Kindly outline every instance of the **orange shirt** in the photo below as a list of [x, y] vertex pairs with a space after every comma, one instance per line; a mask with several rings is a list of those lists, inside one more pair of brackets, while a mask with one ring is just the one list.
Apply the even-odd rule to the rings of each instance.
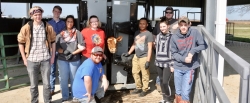
[[99, 46], [103, 48], [104, 50], [105, 38], [105, 34], [103, 30], [102, 29], [94, 30], [90, 29], [92, 28], [84, 28], [81, 32], [85, 41], [86, 45], [86, 49], [82, 51], [82, 55], [86, 57], [90, 57], [92, 48], [95, 46]]

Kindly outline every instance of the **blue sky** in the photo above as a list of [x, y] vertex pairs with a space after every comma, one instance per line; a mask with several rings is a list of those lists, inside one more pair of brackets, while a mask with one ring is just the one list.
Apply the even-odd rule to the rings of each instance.
[[[71, 14], [71, 15], [75, 15], [73, 16], [77, 17], [77, 13], [76, 9], [78, 5], [79, 4], [42, 4], [34, 3], [33, 6], [39, 5], [40, 6], [44, 9], [44, 13], [43, 16], [46, 17], [52, 15], [52, 10], [55, 5], [59, 5], [62, 7], [63, 11], [61, 15], [63, 17], [64, 17]], [[16, 17], [17, 18], [21, 17], [26, 16], [26, 4], [24, 3], [2, 3], [1, 7], [2, 9], [3, 14], [9, 16], [7, 15], [12, 15], [12, 17]], [[241, 16], [237, 13], [227, 14], [227, 18], [230, 20], [250, 20], [250, 12], [249, 12], [243, 16]], [[174, 7], [174, 9], [179, 9], [180, 11], [180, 16], [187, 16], [187, 13], [185, 12], [200, 12], [200, 8], [192, 8], [178, 7]], [[162, 16], [162, 11], [165, 10], [166, 7], [156, 7], [155, 10], [155, 18], [160, 18], [158, 17]], [[138, 18], [140, 18], [144, 16], [144, 11], [143, 7], [139, 7], [138, 10], [143, 12], [138, 12]], [[188, 15], [190, 19], [194, 19], [194, 15], [193, 14], [189, 14], [191, 15]], [[199, 19], [200, 17], [200, 15], [198, 13], [196, 16], [195, 14], [195, 19]]]

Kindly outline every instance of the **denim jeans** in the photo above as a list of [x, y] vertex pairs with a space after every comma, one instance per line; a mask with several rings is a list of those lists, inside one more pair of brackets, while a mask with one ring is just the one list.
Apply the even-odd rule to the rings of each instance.
[[[80, 65], [80, 60], [72, 62], [71, 62], [60, 60], [57, 61], [58, 65], [59, 73], [60, 74], [59, 77], [60, 84], [62, 96], [62, 100], [68, 100], [69, 98], [69, 89], [68, 84], [69, 84], [68, 82], [70, 78], [70, 83], [72, 88], [73, 81], [77, 70]], [[73, 94], [72, 92], [71, 94]]]
[[39, 101], [38, 102], [39, 94], [38, 90], [39, 70], [41, 73], [43, 85], [43, 91], [44, 103], [50, 103], [51, 101], [50, 86], [49, 82], [50, 76], [50, 60], [43, 61], [39, 62], [32, 62], [28, 60], [27, 63], [27, 70], [29, 75], [30, 81], [30, 85], [31, 99], [31, 103], [38, 103]]
[[191, 90], [193, 82], [194, 76], [194, 72], [193, 68], [192, 70], [183, 70], [175, 69], [174, 72], [174, 79], [176, 94], [182, 97], [182, 101], [183, 100], [189, 101], [189, 97]]
[[56, 53], [54, 61], [55, 62], [51, 65], [51, 69], [50, 80], [51, 91], [54, 91], [55, 87], [56, 73], [56, 69], [57, 63], [56, 64], [57, 60], [58, 57]]

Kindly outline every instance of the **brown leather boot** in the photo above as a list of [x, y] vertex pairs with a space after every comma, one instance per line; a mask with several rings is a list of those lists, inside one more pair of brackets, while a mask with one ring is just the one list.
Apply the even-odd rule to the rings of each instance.
[[188, 101], [182, 100], [178, 103], [191, 103]]
[[181, 99], [181, 96], [180, 96], [176, 94], [175, 93], [175, 97], [176, 103], [180, 103]]

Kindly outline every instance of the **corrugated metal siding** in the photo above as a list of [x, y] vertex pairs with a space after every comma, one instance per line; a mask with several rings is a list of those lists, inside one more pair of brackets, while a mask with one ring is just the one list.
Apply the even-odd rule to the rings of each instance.
[[206, 0], [153, 0], [156, 6], [172, 6], [187, 7], [201, 7], [201, 2]]
[[25, 3], [29, 3], [31, 2], [36, 3], [68, 3], [73, 4], [71, 3], [77, 4], [81, 1], [79, 0], [1, 0], [1, 2], [12, 2]]
[[[152, 0], [150, 1], [154, 1], [155, 5], [158, 6], [172, 6], [189, 7], [201, 7], [201, 3], [205, 1], [206, 0]], [[27, 3], [31, 2], [36, 3], [73, 3], [77, 4], [81, 1], [79, 0], [1, 0], [1, 2], [12, 2]], [[229, 5], [235, 5], [250, 4], [250, 0], [228, 0], [227, 3]]]
[[227, 0], [227, 5], [229, 6], [233, 5], [237, 5], [250, 4], [250, 0]]

